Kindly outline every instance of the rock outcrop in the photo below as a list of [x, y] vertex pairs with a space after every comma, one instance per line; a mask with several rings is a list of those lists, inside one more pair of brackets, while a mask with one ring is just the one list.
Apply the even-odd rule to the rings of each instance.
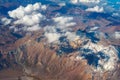
[[[16, 46], [13, 50], [9, 51], [8, 52], [8, 57], [10, 58], [6, 58], [8, 63], [12, 64], [11, 65], [15, 65], [15, 62], [17, 66], [21, 66], [23, 70], [23, 76], [20, 76], [20, 79], [25, 80], [31, 80], [29, 79], [38, 80], [105, 80], [110, 79], [108, 80], [117, 79], [115, 80], [119, 79], [119, 64], [115, 66], [115, 69], [111, 70], [103, 70], [102, 72], [98, 70], [99, 71], [95, 71], [95, 67], [93, 68], [94, 65], [90, 65], [88, 62], [89, 59], [87, 59], [88, 53], [77, 52], [83, 50], [83, 48], [90, 48], [88, 49], [98, 48], [93, 50], [98, 50], [97, 52], [102, 49], [101, 48], [105, 49], [102, 47], [99, 48], [98, 44], [92, 43], [89, 41], [84, 44], [84, 46], [82, 41], [82, 48], [80, 48], [80, 44], [78, 49], [77, 47], [77, 51], [75, 51], [69, 54], [65, 54], [61, 55], [57, 54], [56, 49], [55, 50], [50, 48], [51, 47], [47, 44], [45, 44], [45, 40], [46, 39], [42, 38], [41, 41], [36, 40], [40, 37], [41, 33], [33, 33], [35, 34], [33, 35], [27, 35], [27, 36], [16, 41], [14, 45]], [[85, 57], [80, 57], [80, 54]], [[107, 53], [105, 54], [111, 54], [109, 53], [105, 52]], [[103, 54], [102, 57], [105, 57]], [[96, 54], [97, 56], [97, 53], [93, 53]], [[7, 64], [5, 63], [6, 64], [1, 64], [3, 65]], [[90, 44], [92, 45], [87, 45]], [[86, 53], [86, 58], [85, 56]], [[39, 36], [37, 35], [39, 34]], [[93, 58], [95, 58], [94, 56]], [[2, 57], [1, 59], [3, 59]], [[107, 64], [106, 62], [105, 64]], [[10, 66], [12, 67], [14, 66]], [[105, 48], [106, 50], [106, 47]]]

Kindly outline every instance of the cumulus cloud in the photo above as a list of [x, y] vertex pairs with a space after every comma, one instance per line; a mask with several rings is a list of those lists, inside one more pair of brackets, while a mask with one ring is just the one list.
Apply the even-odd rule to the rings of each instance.
[[75, 4], [79, 2], [79, 0], [70, 0], [71, 3]]
[[50, 44], [51, 43], [58, 42], [60, 37], [61, 37], [62, 34], [58, 33], [55, 27], [56, 26], [46, 26], [44, 29], [45, 33], [46, 34], [44, 34]]
[[28, 26], [27, 31], [36, 31], [42, 28], [38, 25], [40, 24], [36, 24], [36, 25], [31, 26], [33, 27], [29, 27]]
[[1, 22], [5, 25], [6, 25], [10, 24], [12, 20], [5, 17], [1, 19]]
[[65, 35], [69, 41], [73, 41], [78, 38], [79, 38], [78, 34], [77, 36], [75, 32], [66, 32]]
[[69, 41], [74, 41], [74, 40], [79, 38], [79, 36], [77, 36], [75, 32], [71, 32], [67, 31], [62, 33], [54, 32], [46, 32], [45, 35], [48, 40], [49, 43], [52, 43], [59, 42], [60, 37], [66, 36], [66, 39]]
[[99, 0], [79, 0], [80, 2], [91, 3], [99, 3], [101, 1]]
[[45, 33], [45, 35], [47, 38], [49, 43], [56, 42], [54, 41], [59, 41], [59, 39], [61, 36], [61, 34], [57, 33]]
[[28, 15], [26, 15], [23, 17], [14, 22], [14, 24], [23, 24], [27, 26], [31, 26], [37, 24], [39, 24], [42, 19], [44, 18], [42, 14], [38, 13], [34, 14]]
[[120, 39], [120, 31], [116, 31], [114, 34], [116, 39]]
[[116, 16], [115, 17], [120, 15], [119, 13], [113, 13], [112, 16]]
[[103, 7], [95, 6], [96, 7], [86, 9], [86, 11], [93, 12], [103, 12], [104, 10], [104, 8]]
[[66, 39], [70, 41], [73, 41], [77, 38], [79, 38], [78, 34], [77, 36], [75, 32], [71, 32], [67, 30], [64, 30], [59, 33], [58, 31], [57, 33], [57, 28], [54, 27], [53, 29], [52, 25], [50, 28], [49, 26], [47, 30], [46, 28], [45, 34], [46, 38], [47, 38], [49, 43], [52, 43], [59, 42], [60, 37], [66, 36]]
[[44, 28], [45, 33], [46, 31], [45, 35], [47, 38], [49, 43], [56, 42], [56, 41], [59, 42], [59, 38], [65, 36], [66, 36], [66, 39], [70, 41], [75, 40], [73, 39], [77, 37], [76, 33], [71, 32], [73, 31], [69, 31], [71, 28], [71, 26], [75, 26], [77, 24], [73, 21], [73, 17], [61, 16], [59, 17], [54, 17], [53, 20], [54, 26], [48, 26]]
[[56, 24], [56, 26], [62, 29], [68, 28], [69, 27], [77, 25], [75, 24], [77, 23], [73, 22], [73, 17], [69, 17], [61, 16], [59, 17], [57, 17], [53, 18], [53, 19]]
[[59, 2], [59, 6], [66, 6], [66, 3], [64, 2], [60, 3]]
[[16, 9], [12, 11], [9, 11], [8, 13], [11, 18], [15, 19], [14, 24], [23, 24], [25, 28], [23, 28], [29, 31], [39, 30], [40, 29], [40, 25], [39, 25], [41, 21], [45, 19], [45, 16], [40, 13], [42, 11], [46, 10], [47, 6], [45, 5], [41, 5], [41, 3], [34, 3], [36, 4], [31, 5], [33, 4], [29, 4], [25, 7], [21, 6]]
[[70, 0], [70, 2], [74, 4], [81, 3], [99, 3], [101, 1], [99, 0]]

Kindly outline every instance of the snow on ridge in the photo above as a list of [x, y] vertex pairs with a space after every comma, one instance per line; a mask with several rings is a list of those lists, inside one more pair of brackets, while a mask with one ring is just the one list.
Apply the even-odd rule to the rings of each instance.
[[[98, 64], [96, 68], [93, 69], [96, 71], [103, 71], [104, 70], [109, 71], [114, 69], [118, 60], [117, 51], [114, 47], [115, 46], [110, 45], [106, 46], [104, 46], [101, 44], [96, 44], [89, 41], [87, 44], [82, 47], [82, 49], [88, 49], [94, 51], [92, 52], [89, 51], [88, 53], [84, 52], [85, 55], [91, 54], [97, 56], [99, 58], [98, 63], [95, 64]], [[101, 57], [99, 54], [100, 53], [102, 53], [104, 56]], [[105, 56], [106, 54], [106, 58]], [[79, 57], [81, 57], [80, 55]], [[103, 57], [105, 58], [102, 58]]]

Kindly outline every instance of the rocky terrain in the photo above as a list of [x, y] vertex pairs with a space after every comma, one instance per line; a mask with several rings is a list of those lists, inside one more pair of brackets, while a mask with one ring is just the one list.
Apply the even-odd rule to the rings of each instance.
[[[120, 20], [119, 22], [120, 17], [116, 17], [111, 15], [111, 13], [101, 12], [93, 12], [87, 11], [89, 6], [81, 4], [82, 5], [77, 5], [69, 3], [60, 3], [60, 4], [53, 0], [51, 1], [39, 1], [42, 3], [38, 3], [32, 4], [37, 1], [29, 0], [28, 2], [24, 1], [23, 2], [15, 0], [16, 1], [12, 2], [5, 0], [7, 1], [0, 1], [0, 39], [0, 80], [119, 80], [120, 78], [120, 60], [119, 62], [120, 56]], [[33, 3], [28, 5], [27, 3]], [[13, 4], [17, 4], [14, 7]]]
[[[100, 43], [96, 44], [91, 42], [92, 41], [84, 41], [87, 43], [85, 44], [83, 40], [83, 42], [79, 40], [75, 40], [75, 42], [70, 42], [70, 45], [72, 45], [68, 47], [74, 50], [68, 53], [70, 54], [66, 54], [60, 55], [60, 53], [56, 54], [58, 53], [55, 51], [59, 50], [60, 47], [56, 45], [55, 45], [51, 47], [51, 44], [45, 44], [46, 39], [41, 37], [42, 32], [35, 32], [34, 35], [28, 35], [14, 42], [14, 45], [12, 42], [12, 47], [14, 47], [14, 48], [10, 50], [10, 49], [7, 50], [8, 47], [9, 49], [9, 44], [6, 44], [6, 50], [2, 50], [1, 52], [0, 65], [1, 66], [0, 69], [2, 69], [0, 72], [1, 73], [5, 73], [6, 70], [9, 69], [10, 73], [13, 73], [13, 75], [11, 74], [13, 76], [8, 76], [8, 78], [2, 78], [5, 76], [1, 76], [4, 74], [0, 74], [0, 78], [4, 80], [11, 80], [12, 77], [14, 80], [23, 80], [75, 80], [100, 80], [111, 80], [116, 79], [114, 80], [119, 80], [119, 61], [117, 61], [116, 52], [108, 53], [107, 51], [106, 55], [101, 55], [101, 60], [105, 60], [105, 56], [114, 57], [115, 57], [116, 60], [112, 60], [115, 61], [112, 66], [112, 61], [106, 68], [96, 67], [98, 63], [96, 62], [97, 56], [98, 55], [94, 55], [94, 53], [95, 52], [103, 51], [103, 49], [109, 49], [109, 44], [104, 45], [103, 45]], [[88, 48], [96, 51], [93, 52], [89, 52], [91, 51], [86, 52], [87, 50], [84, 52], [85, 51], [81, 51], [87, 47], [90, 47]], [[63, 53], [65, 53], [66, 46], [64, 42], [64, 46]], [[84, 58], [80, 57], [80, 55], [85, 56], [87, 56]], [[90, 58], [90, 55], [93, 59], [93, 62]], [[104, 48], [102, 47], [107, 45], [108, 46]], [[105, 64], [109, 64], [109, 62], [107, 63], [102, 62]], [[110, 49], [110, 50], [115, 51], [114, 49]], [[95, 53], [96, 54], [100, 55], [99, 54], [99, 53]], [[111, 54], [113, 56], [108, 56]], [[114, 69], [112, 68], [114, 65]], [[18, 70], [23, 69], [20, 71]], [[101, 49], [100, 46], [101, 46], [102, 46]], [[100, 64], [101, 66], [103, 65], [101, 64]], [[110, 62], [112, 59], [111, 57], [111, 59]], [[15, 71], [17, 72], [12, 72]], [[20, 72], [22, 73], [17, 73]]]

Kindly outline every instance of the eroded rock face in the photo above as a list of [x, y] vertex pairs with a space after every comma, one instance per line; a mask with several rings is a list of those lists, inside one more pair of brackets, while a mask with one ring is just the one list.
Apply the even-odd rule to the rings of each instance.
[[[24, 80], [119, 80], [120, 78], [120, 65], [119, 61], [120, 57], [120, 48], [119, 33], [120, 27], [119, 23], [119, 18], [115, 18], [107, 13], [86, 12], [84, 9], [88, 6], [67, 4], [62, 5], [47, 1], [43, 0], [42, 3], [44, 3], [48, 6], [42, 8], [46, 9], [46, 11], [41, 11], [41, 6], [40, 8], [41, 2], [39, 5], [37, 2], [36, 6], [38, 5], [37, 12], [30, 10], [31, 12], [24, 15], [19, 19], [17, 20], [18, 24], [13, 23], [17, 21], [14, 17], [17, 13], [19, 17], [21, 14], [16, 9], [10, 12], [14, 14], [16, 10], [15, 15], [10, 16], [15, 19], [8, 18], [9, 21], [7, 24], [5, 20], [0, 20], [0, 80], [1, 80], [1, 75], [2, 74], [1, 70], [8, 70], [7, 72], [3, 72], [4, 74], [9, 75], [9, 73], [13, 73], [15, 69], [15, 74], [13, 74], [15, 78], [11, 79]], [[15, 8], [20, 4], [14, 3], [8, 3], [4, 6], [0, 6], [3, 13], [0, 13], [0, 17], [8, 15], [6, 11], [11, 10], [12, 4], [16, 4]], [[29, 1], [18, 1], [23, 4], [29, 3]], [[28, 20], [23, 21], [23, 17], [28, 16]], [[26, 7], [24, 5], [23, 10], [19, 11], [24, 13]], [[36, 0], [32, 1], [30, 0], [31, 3], [36, 2]], [[32, 9], [30, 5], [26, 8]], [[46, 18], [43, 20], [42, 14]], [[23, 22], [19, 24], [19, 20]], [[27, 28], [25, 27], [30, 27], [26, 30], [23, 30]], [[14, 21], [11, 24], [10, 21]], [[3, 12], [5, 8], [5, 13]], [[37, 14], [40, 15], [33, 16]], [[17, 72], [21, 72], [20, 74]], [[31, 27], [27, 26], [30, 25]], [[40, 29], [37, 31], [35, 30]], [[20, 67], [20, 69], [17, 68]], [[17, 78], [16, 75], [14, 75], [17, 74]], [[41, 18], [40, 16], [41, 13]]]
[[17, 58], [17, 62], [18, 62], [22, 65], [27, 76], [33, 76], [31, 77], [36, 78], [40, 80], [51, 80], [49, 79], [54, 80], [54, 79], [57, 80], [61, 79], [64, 80], [75, 80], [73, 79], [80, 80], [86, 80], [91, 78], [91, 74], [90, 73], [91, 69], [88, 66], [86, 62], [87, 61], [79, 61], [76, 59], [76, 55], [75, 54], [73, 55], [68, 55], [58, 56], [55, 51], [51, 50], [50, 50], [48, 46], [43, 44], [44, 43], [40, 42], [39, 43], [33, 40], [28, 40], [27, 42], [23, 43], [23, 45], [19, 47], [18, 48], [18, 54], [16, 54]]
[[[81, 35], [79, 38], [73, 39], [73, 41], [65, 42], [64, 41], [59, 44], [52, 44], [46, 43], [46, 39], [42, 34], [42, 32], [36, 32], [31, 35], [27, 35], [24, 37], [18, 40], [16, 40], [14, 44], [9, 44], [5, 51], [3, 49], [0, 56], [0, 68], [2, 69], [11, 68], [11, 67], [14, 68], [18, 66], [20, 66], [23, 71], [21, 72], [24, 74], [19, 77], [23, 80], [28, 80], [32, 79], [39, 80], [64, 80], [88, 80], [86, 79], [95, 80], [105, 80], [110, 79], [108, 80], [117, 79], [115, 80], [119, 79], [119, 69], [120, 69], [118, 60], [119, 60], [117, 54], [119, 51], [119, 47], [115, 46], [115, 47], [108, 43], [102, 43], [106, 41], [103, 38], [102, 40], [97, 42], [93, 42], [87, 37], [82, 37], [81, 39]], [[70, 49], [71, 51], [67, 53], [66, 52], [65, 53], [66, 49]], [[57, 51], [60, 50], [62, 51], [62, 54], [58, 54]], [[13, 46], [9, 48], [9, 45]], [[51, 47], [52, 45], [52, 49]]]
[[[10, 51], [9, 54], [9, 56], [14, 55], [14, 57], [10, 57], [19, 65], [22, 66], [24, 77], [20, 78], [22, 79], [31, 80], [29, 79], [42, 80], [65, 80], [89, 80], [87, 79], [94, 80], [101, 80], [114, 79], [114, 77], [120, 77], [118, 76], [119, 74], [119, 66], [117, 65], [117, 58], [115, 54], [115, 50], [114, 47], [110, 46], [106, 47], [99, 43], [100, 44], [92, 43], [91, 41], [87, 41], [85, 45], [84, 40], [82, 43], [75, 51], [68, 54], [66, 54], [58, 55], [55, 50], [60, 48], [52, 49], [51, 49], [49, 45], [44, 43], [44, 37], [39, 43], [36, 39], [41, 36], [40, 35], [41, 34], [40, 32], [38, 37], [38, 32], [37, 35], [31, 36], [33, 37], [27, 36], [15, 42], [16, 47], [15, 49]], [[119, 78], [115, 78], [116, 80]], [[108, 61], [107, 59], [108, 57]], [[115, 58], [116, 60], [114, 60]], [[114, 72], [114, 76], [113, 74]]]
[[71, 41], [67, 42], [67, 41], [63, 43], [59, 43], [60, 47], [58, 49], [58, 54], [70, 54], [76, 52], [80, 53], [79, 54], [77, 58], [80, 57], [80, 59], [84, 59], [87, 60], [88, 64], [89, 65], [93, 67], [94, 71], [101, 71], [99, 72], [106, 71], [110, 71], [115, 69], [115, 65], [116, 66], [119, 59], [118, 55], [119, 55], [118, 49], [114, 48], [116, 47], [114, 46], [106, 39], [106, 35], [103, 34], [105, 33], [100, 33], [89, 31], [91, 32], [81, 31], [83, 30], [79, 30], [78, 29], [77, 34], [79, 37], [72, 40], [74, 41]]

